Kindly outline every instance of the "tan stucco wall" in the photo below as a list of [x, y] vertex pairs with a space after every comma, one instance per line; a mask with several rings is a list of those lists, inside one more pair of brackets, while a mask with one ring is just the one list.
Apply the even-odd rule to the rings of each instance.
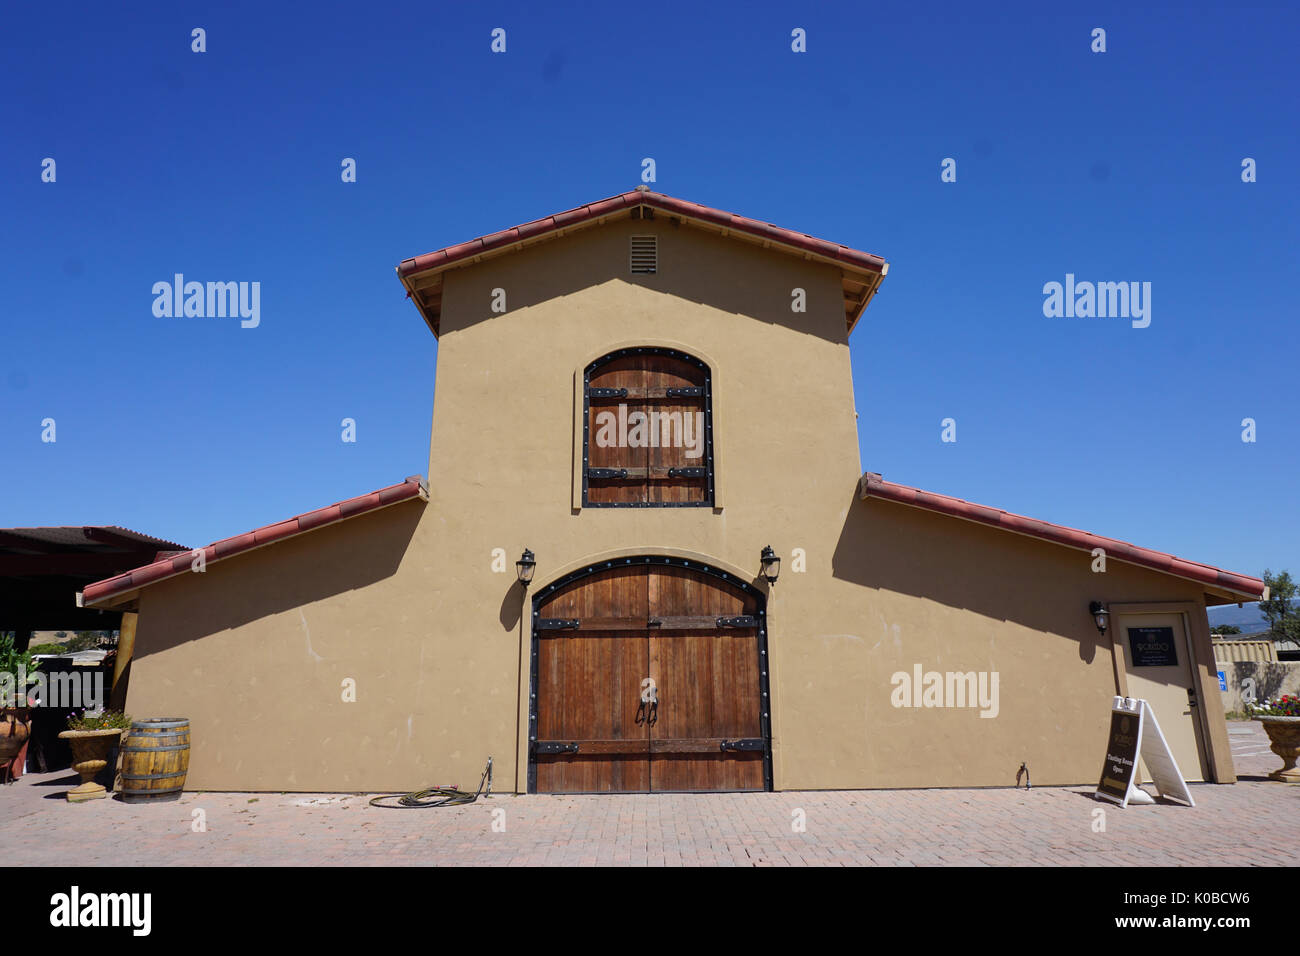
[[1253, 693], [1253, 698], [1256, 703], [1286, 695], [1300, 694], [1300, 661], [1217, 661], [1216, 668], [1224, 672], [1227, 689], [1219, 691], [1225, 712], [1245, 713], [1246, 702], [1243, 695]]
[[[1028, 761], [1035, 784], [1091, 782], [1096, 779], [1115, 680], [1109, 641], [1099, 645], [1087, 601], [1201, 601], [1195, 584], [1112, 562], [1106, 575], [1093, 575], [1088, 554], [884, 502], [856, 500], [859, 465], [850, 367], [838, 273], [833, 268], [659, 221], [620, 221], [446, 275], [427, 504], [403, 503], [144, 590], [128, 706], [135, 716], [187, 715], [195, 724], [190, 787], [219, 789], [374, 790], [475, 783], [489, 753], [495, 758], [497, 789], [524, 787], [527, 617], [512, 563], [526, 545], [538, 554], [537, 586], [603, 553], [692, 553], [758, 578], [760, 549], [769, 542], [787, 560], [769, 605], [775, 782], [778, 789], [1011, 785], [1021, 761]], [[574, 507], [575, 372], [595, 355], [633, 341], [675, 345], [715, 364], [715, 432], [723, 492], [721, 509], [579, 509]], [[927, 670], [998, 670], [1001, 716], [982, 720], [974, 710], [900, 710], [890, 706], [890, 675], [919, 663]], [[627, 276], [628, 234], [660, 235], [660, 273], [646, 277]], [[791, 288], [807, 289], [808, 313], [790, 313]], [[490, 313], [493, 288], [506, 290], [508, 313]], [[357, 680], [357, 703], [341, 702], [341, 681]], [[805, 573], [791, 567], [796, 547], [808, 556]], [[505, 574], [490, 567], [497, 548], [505, 553]]]

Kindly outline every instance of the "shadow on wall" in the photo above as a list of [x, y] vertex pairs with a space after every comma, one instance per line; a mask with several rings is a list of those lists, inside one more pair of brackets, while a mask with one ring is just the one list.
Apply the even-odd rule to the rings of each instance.
[[370, 585], [394, 575], [409, 547], [424, 510], [422, 500], [404, 502], [210, 565], [205, 572], [181, 575], [145, 590], [134, 658], [142, 658], [218, 632]]
[[527, 590], [515, 580], [506, 589], [499, 610], [499, 620], [503, 629], [508, 632], [514, 632], [519, 626], [525, 606], [527, 606]]
[[1300, 694], [1300, 662], [1216, 661], [1216, 667], [1225, 674], [1226, 690], [1222, 691], [1225, 711], [1244, 712], [1246, 697], [1258, 702], [1268, 699], [1275, 699], [1286, 694]]
[[1075, 640], [1081, 662], [1092, 663], [1101, 648], [1108, 658], [1111, 640], [1098, 634], [1086, 607], [1090, 597], [1110, 601], [1186, 599], [1186, 593], [1171, 594], [1169, 578], [1113, 562], [1105, 575], [1092, 573], [1090, 554], [879, 499], [859, 500], [855, 491], [832, 561], [833, 576], [865, 587], [921, 598]]

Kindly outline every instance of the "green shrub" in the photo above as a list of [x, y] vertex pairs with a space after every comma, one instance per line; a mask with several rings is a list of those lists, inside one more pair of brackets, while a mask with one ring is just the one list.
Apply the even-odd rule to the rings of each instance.
[[67, 727], [71, 730], [130, 729], [130, 720], [129, 716], [119, 711], [106, 711], [98, 715], [85, 714], [79, 715], [69, 715]]
[[46, 643], [29, 647], [28, 653], [32, 655], [49, 654], [63, 655], [68, 653], [66, 646], [58, 643]]

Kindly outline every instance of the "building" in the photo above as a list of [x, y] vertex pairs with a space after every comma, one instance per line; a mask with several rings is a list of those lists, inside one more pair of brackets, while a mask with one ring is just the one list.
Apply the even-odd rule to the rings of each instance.
[[[401, 263], [398, 277], [439, 343], [429, 474], [207, 547], [203, 574], [182, 554], [84, 588], [83, 604], [138, 614], [129, 707], [135, 715], [189, 716], [195, 730], [189, 787], [233, 790], [400, 791], [448, 781], [473, 782], [491, 754], [498, 788], [519, 792], [1012, 786], [1023, 762], [1039, 785], [1096, 781], [1114, 693], [1150, 698], [1189, 780], [1234, 780], [1205, 606], [1259, 599], [1262, 581], [1102, 537], [899, 485], [860, 468], [848, 338], [888, 272], [883, 258], [642, 188]], [[514, 561], [528, 548], [537, 556], [531, 588], [518, 583]], [[768, 545], [783, 565], [769, 585], [760, 556]], [[1089, 606], [1096, 601], [1110, 612], [1104, 634]]]
[[[26, 651], [39, 631], [117, 631], [127, 621], [120, 640], [129, 652], [136, 616], [118, 611], [79, 607], [76, 597], [83, 587], [107, 576], [122, 574], [167, 552], [185, 552], [184, 546], [117, 526], [56, 526], [0, 529], [0, 633], [12, 631], [17, 649]], [[71, 700], [47, 700], [31, 710], [30, 741], [9, 761], [9, 777], [21, 776], [30, 756], [33, 767], [42, 771], [69, 766], [72, 749], [57, 734], [65, 728], [67, 713], [84, 702], [78, 695]], [[93, 667], [101, 672], [109, 703], [120, 703], [125, 694], [126, 676], [104, 652], [98, 651], [45, 659], [41, 669], [51, 677]], [[98, 667], [88, 658], [98, 658]]]

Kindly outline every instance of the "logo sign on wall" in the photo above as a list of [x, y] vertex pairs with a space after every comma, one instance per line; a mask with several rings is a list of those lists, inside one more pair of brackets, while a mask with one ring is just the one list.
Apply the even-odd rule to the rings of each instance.
[[1192, 807], [1195, 803], [1147, 700], [1117, 697], [1113, 699], [1110, 731], [1102, 774], [1095, 796], [1126, 807], [1130, 803], [1147, 804], [1155, 801], [1138, 786], [1137, 762], [1141, 757], [1161, 797], [1181, 801]]
[[1178, 662], [1173, 627], [1131, 627], [1127, 629], [1130, 648], [1130, 657], [1133, 667], [1177, 666]]

